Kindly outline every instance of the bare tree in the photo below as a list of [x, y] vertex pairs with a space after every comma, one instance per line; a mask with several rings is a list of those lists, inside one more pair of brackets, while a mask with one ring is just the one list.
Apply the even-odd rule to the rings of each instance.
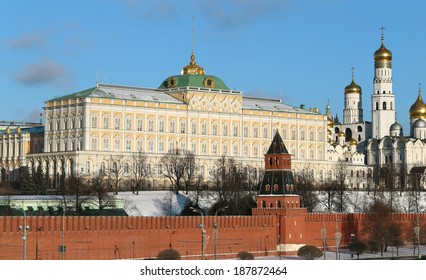
[[335, 180], [332, 180], [329, 178], [320, 184], [320, 196], [321, 194], [319, 201], [324, 207], [327, 213], [328, 212], [333, 212], [337, 187], [336, 186]]
[[334, 183], [336, 191], [335, 202], [335, 210], [338, 212], [342, 213], [346, 210], [347, 206], [347, 203], [346, 192], [348, 188], [346, 183], [346, 179], [348, 174], [348, 168], [346, 162], [342, 161], [340, 161], [336, 171], [336, 179]]
[[139, 194], [139, 190], [143, 190], [144, 188], [144, 183], [147, 177], [150, 175], [148, 171], [147, 157], [145, 153], [141, 150], [138, 151], [138, 152], [133, 155], [133, 180], [132, 189], [133, 193]]
[[227, 214], [240, 215], [246, 215], [251, 214], [251, 209], [256, 205], [251, 193], [248, 189], [247, 180], [247, 173], [245, 172], [243, 167], [236, 163], [234, 159], [223, 156], [216, 161], [215, 168], [212, 172], [213, 189], [216, 203], [212, 207], [211, 212], [213, 213], [218, 209], [227, 205]]
[[119, 189], [120, 189], [120, 185], [123, 180], [124, 176], [128, 170], [127, 171], [124, 165], [124, 158], [121, 154], [116, 156], [111, 156], [109, 162], [109, 167], [107, 173], [108, 181], [111, 188], [114, 189], [115, 194], [117, 194]]
[[319, 200], [317, 190], [315, 186], [315, 182], [312, 174], [308, 172], [304, 172], [304, 170], [302, 170], [302, 172], [297, 173], [295, 177], [296, 177], [296, 183], [298, 187], [299, 192], [301, 196], [301, 203], [303, 207], [307, 208], [307, 212], [312, 212], [316, 210], [318, 203], [319, 205]]
[[382, 257], [384, 251], [385, 251], [389, 228], [391, 224], [391, 209], [389, 205], [379, 200], [377, 200], [370, 205], [369, 210], [370, 221], [366, 224], [365, 233], [369, 236], [370, 244], [374, 244], [380, 251]]
[[91, 188], [93, 199], [93, 200], [95, 204], [99, 210], [99, 214], [101, 214], [104, 209], [107, 208], [114, 208], [115, 206], [115, 198], [111, 195], [105, 175], [101, 174], [97, 175], [91, 179]]
[[71, 175], [66, 178], [64, 183], [64, 187], [60, 192], [63, 198], [64, 211], [67, 211], [68, 209], [72, 209], [76, 215], [81, 215], [83, 211], [83, 204], [90, 204], [92, 194], [90, 188], [87, 183], [87, 182], [83, 177], [76, 175]]
[[160, 163], [162, 166], [163, 172], [163, 176], [168, 178], [175, 193], [177, 195], [182, 188], [182, 184], [185, 183], [185, 179], [188, 174], [195, 171], [187, 171], [192, 168], [195, 169], [194, 158], [194, 154], [190, 152], [185, 150], [175, 149], [176, 150], [171, 150], [167, 153], [160, 159]]

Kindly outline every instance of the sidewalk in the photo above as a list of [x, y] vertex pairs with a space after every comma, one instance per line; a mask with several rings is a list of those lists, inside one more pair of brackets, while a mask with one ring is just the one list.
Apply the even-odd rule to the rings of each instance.
[[[380, 252], [376, 253], [365, 252], [359, 256], [359, 260], [374, 259], [391, 259], [399, 257], [402, 259], [418, 259], [418, 250], [414, 251], [412, 246], [406, 246], [398, 248], [398, 255], [395, 247], [388, 246], [387, 251], [383, 253], [383, 257], [380, 256]], [[344, 248], [344, 249], [339, 250], [338, 260], [357, 260], [356, 254], [352, 255], [349, 249]], [[303, 260], [296, 255], [294, 256], [281, 256], [281, 258], [277, 256], [257, 257], [256, 259], [263, 260], [277, 260], [281, 259], [284, 260]], [[326, 260], [336, 260], [336, 251], [326, 251]], [[426, 259], [426, 245], [420, 245], [420, 254]], [[322, 257], [317, 260], [324, 260], [324, 258]]]

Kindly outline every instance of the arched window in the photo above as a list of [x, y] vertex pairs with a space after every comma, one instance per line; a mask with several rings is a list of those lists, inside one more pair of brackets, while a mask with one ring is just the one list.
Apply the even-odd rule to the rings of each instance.
[[269, 163], [271, 167], [272, 165], [272, 158], [269, 158]]
[[388, 109], [386, 107], [386, 102], [383, 102], [383, 110], [384, 110]]
[[390, 110], [393, 110], [393, 102], [390, 102]]
[[335, 129], [335, 133], [338, 134], [340, 132], [339, 128], [336, 127]]
[[346, 128], [345, 133], [345, 141], [350, 141], [352, 138], [352, 130], [350, 128]]
[[277, 208], [281, 208], [281, 201], [277, 201]]
[[266, 202], [265, 201], [261, 201], [261, 206], [262, 208], [266, 208]]
[[362, 132], [362, 126], [358, 126], [357, 129], [358, 132]]
[[380, 103], [376, 102], [376, 110], [379, 110], [379, 104]]

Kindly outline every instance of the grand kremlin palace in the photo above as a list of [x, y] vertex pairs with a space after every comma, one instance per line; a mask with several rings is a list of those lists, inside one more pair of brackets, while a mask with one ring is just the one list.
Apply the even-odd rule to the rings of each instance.
[[[339, 159], [331, 160], [327, 153], [332, 126], [329, 119], [316, 108], [305, 109], [303, 105], [296, 107], [284, 103], [280, 100], [245, 96], [241, 91], [230, 90], [220, 78], [206, 74], [203, 68], [196, 63], [193, 52], [189, 64], [181, 70], [181, 74], [168, 77], [156, 89], [114, 85], [99, 84], [95, 87], [47, 101], [44, 108], [44, 152], [25, 154], [25, 162], [29, 168], [41, 166], [49, 176], [74, 174], [93, 175], [109, 167], [116, 158], [120, 158], [126, 176], [131, 176], [134, 156], [140, 150], [146, 154], [151, 177], [148, 183], [152, 186], [162, 185], [168, 182], [161, 172], [160, 158], [171, 149], [191, 150], [195, 154], [199, 175], [208, 180], [216, 161], [223, 155], [231, 157], [244, 166], [246, 166], [255, 178], [263, 167], [264, 156], [274, 135], [275, 131], [279, 131], [292, 157], [294, 172], [298, 173], [302, 170], [309, 172], [318, 179], [335, 176], [335, 171], [339, 164]], [[356, 168], [365, 168], [363, 158], [354, 161], [352, 156], [347, 163]], [[350, 153], [350, 148], [345, 144], [345, 148]]]

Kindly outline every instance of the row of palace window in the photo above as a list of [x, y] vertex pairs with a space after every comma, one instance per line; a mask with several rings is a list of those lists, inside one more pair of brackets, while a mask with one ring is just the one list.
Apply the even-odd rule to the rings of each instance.
[[63, 129], [66, 130], [71, 129], [82, 128], [83, 124], [83, 119], [81, 118], [73, 118], [69, 119], [67, 118], [63, 118], [62, 121], [62, 127], [61, 124], [61, 119], [56, 119], [58, 120], [52, 121], [52, 120], [48, 122], [48, 126], [47, 130], [50, 131], [59, 130]]
[[[223, 124], [221, 134], [224, 136], [230, 136], [239, 137], [239, 126], [234, 124], [231, 132], [229, 124]], [[187, 132], [186, 122], [180, 122], [178, 129], [175, 121], [173, 120], [169, 122], [169, 133], [174, 133], [178, 132], [183, 134]], [[268, 127], [263, 127], [261, 134], [258, 126], [253, 126], [252, 138], [270, 138]], [[310, 131], [300, 130], [300, 139], [303, 140], [315, 141], [315, 132], [312, 128], [308, 130]], [[147, 132], [155, 132], [155, 124], [153, 119], [149, 119], [147, 123]], [[219, 135], [219, 125], [214, 122], [211, 126], [211, 135]], [[166, 127], [164, 120], [158, 120], [158, 132], [165, 132]], [[136, 126], [136, 131], [144, 131], [143, 123], [143, 119], [137, 119]], [[103, 129], [110, 129], [110, 117], [103, 117]], [[117, 130], [121, 130], [121, 118], [114, 118], [114, 124], [113, 128]], [[207, 135], [208, 131], [208, 127], [206, 121], [201, 124], [201, 135]], [[132, 118], [127, 118], [125, 122], [125, 130], [132, 130]], [[190, 128], [190, 134], [197, 134], [197, 123], [192, 121]], [[98, 128], [98, 116], [92, 116], [92, 128]], [[243, 137], [249, 137], [249, 126], [243, 126]], [[292, 128], [290, 138], [292, 140], [296, 140], [297, 134], [296, 128]], [[287, 140], [287, 128], [282, 128], [282, 137]], [[323, 131], [318, 129], [318, 139], [323, 141]], [[272, 133], [275, 133], [276, 129], [275, 127]]]

